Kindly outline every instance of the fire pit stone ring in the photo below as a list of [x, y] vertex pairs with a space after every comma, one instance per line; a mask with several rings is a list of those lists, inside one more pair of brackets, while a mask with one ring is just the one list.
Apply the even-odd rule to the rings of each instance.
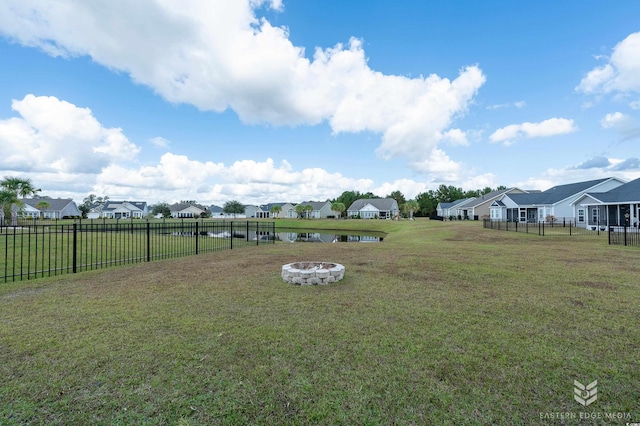
[[324, 285], [334, 283], [340, 280], [344, 277], [345, 267], [340, 264], [329, 262], [321, 262], [306, 261], [300, 262], [290, 263], [282, 266], [282, 277], [285, 282], [296, 285]]

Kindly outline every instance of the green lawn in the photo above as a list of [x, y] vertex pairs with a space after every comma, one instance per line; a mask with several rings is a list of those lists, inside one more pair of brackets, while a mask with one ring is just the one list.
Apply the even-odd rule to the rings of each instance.
[[[415, 221], [317, 220], [276, 220], [276, 226], [388, 231], [383, 243], [283, 243], [200, 255], [0, 285], [0, 425], [140, 424], [195, 425], [226, 424], [506, 424], [562, 424], [562, 420], [549, 418], [559, 413], [573, 414], [564, 424], [579, 424], [581, 412], [603, 417], [594, 424], [608, 424], [607, 413], [625, 416], [614, 423], [640, 422], [640, 262], [640, 249], [607, 245], [606, 238], [531, 235], [483, 229], [480, 222], [438, 222], [421, 219]], [[305, 260], [338, 262], [346, 266], [345, 279], [330, 286], [301, 287], [285, 284], [279, 276], [282, 264]], [[585, 408], [573, 399], [574, 379], [586, 385], [598, 379], [598, 400]]]

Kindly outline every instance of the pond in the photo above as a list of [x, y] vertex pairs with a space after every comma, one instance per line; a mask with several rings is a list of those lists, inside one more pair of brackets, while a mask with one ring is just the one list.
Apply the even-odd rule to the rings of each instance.
[[276, 240], [293, 243], [298, 242], [336, 243], [339, 242], [382, 242], [387, 233], [382, 232], [358, 232], [354, 231], [326, 230], [312, 230], [290, 229], [276, 228]]

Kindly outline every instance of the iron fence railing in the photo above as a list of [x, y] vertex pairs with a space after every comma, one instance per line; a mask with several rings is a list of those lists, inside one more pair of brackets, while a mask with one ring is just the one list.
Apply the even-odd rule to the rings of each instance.
[[610, 245], [640, 246], [640, 229], [637, 227], [625, 226], [616, 226], [598, 223], [584, 226], [576, 226], [575, 222], [571, 220], [553, 221], [555, 222], [519, 222], [483, 219], [483, 228], [537, 234], [542, 236], [547, 235], [581, 235], [602, 236], [606, 235]]
[[595, 227], [594, 229], [582, 226], [578, 226], [574, 220], [566, 218], [552, 221], [529, 221], [525, 222], [498, 220], [483, 219], [483, 228], [517, 232], [535, 234], [543, 236], [548, 235], [581, 235], [594, 236], [605, 235], [606, 227]]
[[101, 221], [64, 224], [31, 224], [27, 226], [0, 227], [0, 282], [16, 281], [103, 268], [108, 267], [212, 252], [248, 246], [275, 243], [275, 222], [254, 221], [180, 221], [154, 222], [138, 220], [110, 223]]
[[638, 227], [622, 226], [609, 226], [608, 231], [608, 241], [610, 245], [619, 245], [640, 247], [640, 230]]

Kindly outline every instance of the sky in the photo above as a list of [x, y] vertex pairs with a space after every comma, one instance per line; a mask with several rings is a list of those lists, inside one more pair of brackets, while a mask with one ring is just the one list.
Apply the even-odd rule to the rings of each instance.
[[626, 180], [640, 178], [640, 4], [636, 0], [568, 1], [302, 0], [3, 0], [0, 4], [0, 176], [28, 177], [46, 196], [75, 199], [79, 204], [89, 194], [120, 200], [174, 203], [181, 200], [220, 205], [232, 200], [248, 204], [333, 200], [345, 191], [371, 192], [382, 197], [399, 190], [408, 199], [444, 184], [471, 190], [501, 186], [544, 190], [556, 185], [613, 176]]

